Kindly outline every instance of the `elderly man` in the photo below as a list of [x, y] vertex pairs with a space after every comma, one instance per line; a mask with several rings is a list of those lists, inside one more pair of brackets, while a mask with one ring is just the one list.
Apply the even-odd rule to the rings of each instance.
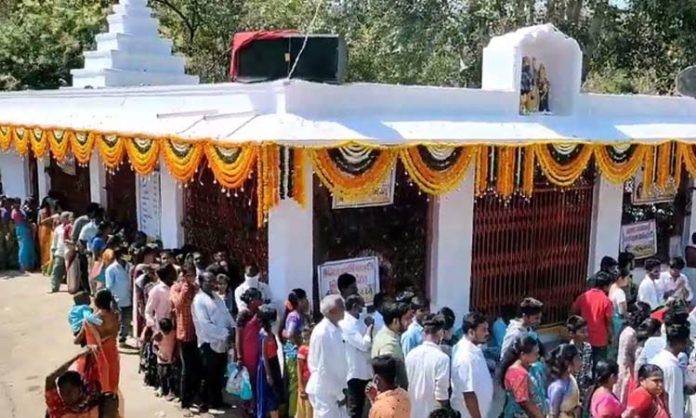
[[60, 222], [53, 232], [53, 239], [51, 248], [53, 257], [51, 277], [51, 293], [55, 293], [59, 291], [60, 285], [66, 274], [66, 269], [65, 256], [67, 251], [66, 244], [66, 230], [69, 230], [69, 226], [71, 222], [72, 214], [71, 212], [63, 212], [60, 216]]
[[320, 311], [324, 317], [314, 329], [310, 339], [308, 365], [311, 375], [306, 388], [306, 392], [314, 409], [314, 418], [347, 418], [345, 394], [347, 372], [348, 368], [345, 355], [345, 347], [342, 336], [342, 332], [337, 323], [344, 319], [345, 308], [343, 300], [340, 295], [330, 295], [321, 300]]

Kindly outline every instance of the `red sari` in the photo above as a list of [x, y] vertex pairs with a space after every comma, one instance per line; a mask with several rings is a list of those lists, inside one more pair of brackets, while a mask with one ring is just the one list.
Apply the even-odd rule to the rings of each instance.
[[98, 348], [95, 357], [97, 366], [98, 376], [102, 393], [118, 394], [120, 375], [120, 361], [116, 338], [114, 337], [109, 337], [102, 339], [96, 327], [87, 321], [84, 321], [83, 327], [85, 327], [85, 337], [87, 345], [95, 346]]
[[255, 314], [241, 330], [242, 348], [243, 346], [241, 360], [243, 365], [249, 372], [252, 388], [256, 389], [256, 374], [259, 358], [259, 334], [262, 328], [262, 323]]

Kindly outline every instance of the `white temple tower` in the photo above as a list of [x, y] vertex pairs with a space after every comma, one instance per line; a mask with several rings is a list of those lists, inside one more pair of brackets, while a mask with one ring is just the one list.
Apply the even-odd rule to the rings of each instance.
[[82, 88], [119, 87], [149, 85], [185, 85], [198, 84], [200, 79], [196, 76], [186, 75], [184, 57], [172, 54], [172, 40], [160, 38], [158, 32], [159, 22], [157, 18], [152, 17], [152, 9], [147, 6], [147, 0], [121, 0], [113, 8], [114, 13], [107, 17], [109, 31], [96, 36], [97, 50], [84, 52], [85, 62], [84, 68], [71, 70], [74, 88]]

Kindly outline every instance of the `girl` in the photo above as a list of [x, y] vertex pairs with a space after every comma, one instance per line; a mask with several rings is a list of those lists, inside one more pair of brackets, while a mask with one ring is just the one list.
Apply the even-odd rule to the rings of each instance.
[[619, 336], [618, 349], [618, 373], [617, 380], [614, 391], [622, 405], [625, 406], [631, 388], [636, 386], [635, 372], [636, 352], [638, 349], [638, 339], [637, 328], [650, 316], [650, 306], [642, 302], [638, 302], [627, 312], [626, 319], [626, 326]]
[[296, 412], [295, 418], [313, 418], [313, 408], [308, 399], [305, 389], [310, 377], [310, 373], [308, 365], [309, 349], [309, 343], [312, 330], [311, 326], [307, 325], [302, 329], [302, 345], [298, 348], [297, 363], [298, 377], [297, 382], [298, 396]]
[[552, 381], [548, 388], [548, 399], [550, 411], [549, 417], [556, 418], [574, 418], [579, 416], [580, 408], [580, 392], [576, 381], [573, 375], [582, 366], [580, 352], [574, 344], [561, 344], [550, 353], [549, 357], [550, 373]]
[[638, 378], [639, 386], [630, 393], [628, 401], [627, 407], [634, 417], [639, 418], [669, 418], [670, 416], [667, 405], [666, 395], [663, 389], [663, 382], [664, 378], [662, 370], [657, 366], [648, 364], [641, 367], [638, 372]]
[[[618, 279], [610, 286], [609, 297], [613, 306], [612, 329], [612, 336], [619, 336], [622, 330], [624, 323], [624, 318], [627, 313], [627, 308], [626, 295], [624, 289], [627, 285], [630, 278], [630, 270], [626, 268], [620, 270]], [[615, 358], [618, 348], [618, 338], [613, 338], [610, 347], [609, 358]]]
[[277, 311], [270, 305], [262, 305], [258, 311], [258, 316], [262, 324], [262, 328], [258, 335], [259, 343], [259, 360], [257, 370], [257, 389], [256, 412], [257, 418], [279, 418], [279, 408], [283, 394], [283, 383], [280, 368], [280, 364], [278, 356], [278, 344], [272, 330], [272, 326], [277, 317]]
[[[247, 308], [240, 310], [237, 320], [237, 331], [235, 334], [235, 354], [238, 365], [246, 368], [249, 374], [251, 386], [255, 397], [257, 396], [256, 389], [256, 379], [259, 356], [259, 334], [262, 328], [262, 324], [258, 315], [258, 310], [262, 303], [262, 294], [257, 288], [249, 288], [241, 295], [241, 300], [246, 303]], [[252, 402], [246, 402], [245, 407], [249, 415], [253, 415], [254, 406]]]
[[506, 393], [506, 402], [503, 414], [503, 418], [545, 418], [543, 410], [546, 400], [533, 390], [536, 384], [530, 372], [530, 367], [539, 360], [539, 345], [536, 338], [529, 336], [525, 336], [515, 341], [502, 359], [498, 378]]
[[306, 293], [303, 289], [297, 289], [293, 290], [288, 296], [285, 315], [284, 328], [281, 334], [285, 342], [283, 348], [285, 360], [285, 375], [287, 376], [288, 398], [288, 413], [291, 417], [295, 415], [297, 404], [297, 349], [301, 342], [301, 333], [305, 323], [307, 322], [306, 318], [309, 305]]
[[621, 418], [624, 411], [624, 407], [619, 399], [612, 391], [618, 380], [619, 367], [617, 363], [612, 360], [598, 362], [595, 368], [595, 377], [594, 381], [595, 385], [591, 388], [588, 396], [590, 409], [591, 418]]

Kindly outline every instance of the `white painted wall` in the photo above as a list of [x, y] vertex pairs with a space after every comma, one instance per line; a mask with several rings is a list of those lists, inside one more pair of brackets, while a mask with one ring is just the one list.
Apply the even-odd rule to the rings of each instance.
[[184, 245], [184, 230], [182, 224], [184, 215], [183, 194], [183, 190], [179, 183], [176, 182], [170, 174], [163, 159], [160, 159], [161, 215], [161, 238], [165, 248], [179, 248]]
[[106, 208], [108, 200], [107, 198], [106, 183], [106, 174], [105, 169], [101, 161], [101, 158], [96, 150], [92, 154], [89, 164], [90, 190], [91, 202], [98, 203], [103, 207]]
[[617, 259], [619, 252], [623, 198], [623, 185], [612, 183], [602, 177], [598, 177], [595, 186], [593, 208], [590, 255], [589, 258], [588, 273], [595, 272], [599, 270], [602, 257], [606, 256], [610, 256]]
[[459, 190], [455, 191], [443, 198], [435, 199], [432, 210], [430, 268], [430, 292], [433, 308], [438, 309], [446, 306], [451, 307], [459, 320], [469, 311], [471, 286], [471, 260], [473, 240], [474, 190], [474, 168], [472, 164]]
[[312, 171], [308, 160], [305, 171], [306, 205], [303, 209], [294, 200], [283, 200], [269, 213], [268, 233], [269, 283], [276, 302], [284, 301], [291, 290], [295, 288], [302, 288], [307, 292], [309, 300], [313, 301], [313, 282], [314, 272], [313, 249], [313, 190]]
[[0, 176], [2, 180], [4, 194], [10, 197], [19, 198], [23, 200], [29, 196], [30, 192], [30, 188], [29, 184], [30, 178], [26, 161], [20, 156], [14, 153], [0, 153]]
[[38, 184], [39, 202], [45, 198], [48, 194], [51, 188], [51, 179], [46, 170], [50, 165], [50, 157], [46, 157], [42, 159], [41, 158], [37, 159], [37, 172]]

